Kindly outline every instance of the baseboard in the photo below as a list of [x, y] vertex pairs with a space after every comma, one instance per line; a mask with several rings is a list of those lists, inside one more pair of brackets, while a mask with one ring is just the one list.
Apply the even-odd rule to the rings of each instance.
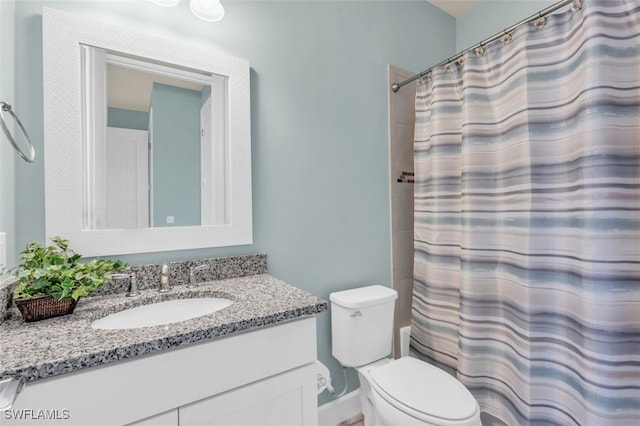
[[361, 412], [359, 397], [359, 391], [355, 390], [337, 399], [323, 405], [318, 408], [318, 426], [335, 426], [343, 421], [352, 417]]

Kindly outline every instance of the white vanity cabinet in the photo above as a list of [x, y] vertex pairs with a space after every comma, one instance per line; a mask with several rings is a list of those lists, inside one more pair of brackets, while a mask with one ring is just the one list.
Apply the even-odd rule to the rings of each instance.
[[[35, 424], [96, 425], [181, 425], [313, 426], [317, 425], [317, 382], [314, 364], [316, 360], [316, 330], [315, 317], [304, 318], [165, 351], [77, 371], [29, 383], [17, 399], [10, 415], [5, 414], [0, 422], [2, 426]], [[55, 414], [66, 413], [66, 420], [35, 418], [40, 409]], [[29, 421], [14, 418], [29, 411], [34, 418]]]
[[309, 405], [316, 404], [315, 384], [309, 387], [310, 382], [309, 377], [315, 378], [313, 365], [297, 369], [227, 393], [202, 400], [178, 409], [179, 425], [184, 426], [217, 425], [277, 426], [288, 425], [294, 426], [315, 424], [316, 420], [311, 417], [317, 417], [317, 410], [305, 409], [305, 399], [311, 398], [314, 402], [308, 401]]
[[316, 425], [317, 412], [313, 406], [316, 402], [315, 386], [312, 382], [315, 377], [315, 369], [313, 365], [308, 365], [222, 394], [214, 396], [130, 424], [127, 426], [192, 426], [213, 425], [236, 426], [242, 425], [251, 426]]

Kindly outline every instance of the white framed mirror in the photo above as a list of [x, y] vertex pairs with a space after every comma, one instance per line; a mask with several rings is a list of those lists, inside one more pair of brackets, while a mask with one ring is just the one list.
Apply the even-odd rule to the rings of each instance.
[[100, 256], [237, 245], [252, 243], [249, 61], [208, 49], [73, 15], [44, 7], [43, 14], [43, 59], [45, 154], [45, 206], [47, 238], [59, 236], [70, 240], [73, 248], [87, 256]]

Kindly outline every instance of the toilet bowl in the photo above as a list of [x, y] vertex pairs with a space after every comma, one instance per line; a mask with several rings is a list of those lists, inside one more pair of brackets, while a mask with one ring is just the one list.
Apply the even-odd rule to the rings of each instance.
[[422, 426], [426, 425], [451, 426], [480, 426], [480, 411], [477, 401], [461, 383], [444, 371], [432, 365], [411, 357], [406, 357], [379, 363], [373, 368], [367, 366], [358, 369], [361, 384], [366, 381], [373, 411], [370, 415], [376, 419], [373, 424], [377, 426], [395, 425], [402, 426]]
[[343, 366], [356, 368], [360, 381], [360, 398], [366, 426], [481, 426], [479, 405], [467, 388], [448, 373], [430, 364], [411, 357], [405, 357], [395, 360], [387, 358], [391, 351], [393, 315], [394, 304], [397, 294], [394, 290], [380, 286], [368, 286], [330, 294], [331, 306], [333, 355]]

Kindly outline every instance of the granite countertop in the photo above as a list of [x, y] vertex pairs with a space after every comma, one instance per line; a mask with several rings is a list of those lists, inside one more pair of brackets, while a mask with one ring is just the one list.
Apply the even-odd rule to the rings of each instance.
[[[133, 298], [125, 297], [124, 293], [81, 298], [73, 314], [30, 323], [25, 323], [16, 308], [10, 309], [8, 317], [0, 326], [0, 379], [15, 376], [24, 376], [27, 381], [31, 381], [108, 363], [224, 336], [319, 313], [327, 309], [327, 302], [281, 281], [267, 274], [255, 275], [204, 282], [191, 289], [181, 286], [172, 287], [169, 293], [161, 294], [154, 289], [142, 290], [140, 296]], [[103, 330], [91, 328], [90, 324], [97, 319], [118, 311], [155, 302], [195, 297], [223, 297], [235, 301], [232, 305], [214, 313], [177, 323], [126, 330]]]

